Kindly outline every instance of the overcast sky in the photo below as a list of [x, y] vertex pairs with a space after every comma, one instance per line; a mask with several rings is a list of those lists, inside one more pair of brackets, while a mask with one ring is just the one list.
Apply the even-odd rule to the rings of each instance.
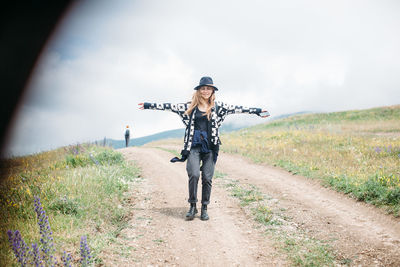
[[[217, 100], [239, 105], [266, 108], [273, 116], [302, 111], [325, 112], [400, 104], [400, 2], [395, 0], [325, 1], [258, 1], [254, 0], [242, 1], [161, 1], [104, 1], [79, 1], [67, 13], [50, 40], [36, 67], [12, 131], [7, 154], [18, 155], [52, 149], [60, 146], [107, 138], [122, 139], [125, 125], [133, 127], [131, 138], [184, 127], [178, 116], [169, 112], [138, 110], [139, 102], [185, 102], [190, 100], [193, 90], [202, 76], [211, 76], [218, 89]], [[255, 124], [269, 121], [253, 115], [231, 115], [226, 122]]]

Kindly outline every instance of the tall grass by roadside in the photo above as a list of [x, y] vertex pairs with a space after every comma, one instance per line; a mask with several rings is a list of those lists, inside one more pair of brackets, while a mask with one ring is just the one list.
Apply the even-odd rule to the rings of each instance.
[[388, 211], [400, 217], [400, 105], [394, 106], [364, 110], [304, 115], [296, 116], [256, 126], [222, 136], [223, 145], [221, 147], [224, 152], [238, 153], [250, 158], [256, 162], [270, 164], [282, 167], [293, 173], [321, 180], [325, 184], [345, 193], [353, 196], [359, 200], [386, 207]]
[[3, 266], [10, 266], [16, 262], [8, 244], [7, 235], [7, 230], [19, 230], [27, 244], [38, 243], [40, 236], [37, 230], [37, 221], [34, 210], [34, 195], [40, 197], [44, 209], [46, 210], [53, 233], [54, 243], [58, 258], [60, 259], [64, 250], [72, 255], [72, 262], [77, 262], [80, 241], [82, 236], [87, 236], [87, 242], [93, 254], [95, 263], [100, 264], [102, 260], [102, 254], [126, 225], [129, 211], [125, 204], [129, 200], [125, 194], [128, 190], [131, 183], [136, 181], [139, 174], [139, 168], [125, 162], [121, 154], [109, 148], [91, 145], [75, 145], [35, 155], [4, 160], [1, 163], [0, 198], [0, 212], [2, 219], [0, 223], [0, 261]]

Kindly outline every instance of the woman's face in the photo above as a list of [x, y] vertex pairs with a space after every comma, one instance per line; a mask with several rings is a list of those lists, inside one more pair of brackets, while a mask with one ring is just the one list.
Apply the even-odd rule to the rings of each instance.
[[200, 91], [200, 95], [204, 100], [208, 100], [211, 96], [214, 90], [212, 87], [208, 86], [203, 86], [198, 90]]

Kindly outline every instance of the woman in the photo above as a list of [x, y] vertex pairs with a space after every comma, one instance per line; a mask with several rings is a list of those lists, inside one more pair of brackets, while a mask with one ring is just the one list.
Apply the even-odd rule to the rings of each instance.
[[[213, 80], [209, 77], [202, 77], [198, 86], [193, 89], [197, 91], [193, 95], [191, 102], [179, 104], [174, 104], [166, 103], [162, 104], [152, 103], [139, 103], [139, 109], [167, 110], [178, 114], [181, 118], [186, 127], [184, 139], [184, 145], [181, 154], [181, 158], [174, 157], [170, 162], [184, 162], [187, 158], [187, 164], [186, 168], [189, 179], [189, 198], [190, 208], [186, 215], [186, 220], [192, 220], [197, 212], [196, 204], [197, 202], [197, 187], [201, 170], [202, 183], [201, 220], [208, 220], [207, 207], [210, 201], [211, 188], [214, 169], [218, 154], [220, 142], [218, 130], [227, 115], [237, 113], [244, 113], [255, 114], [264, 118], [269, 116], [268, 112], [259, 108], [251, 108], [229, 105], [215, 101], [215, 92], [219, 89], [213, 85]], [[200, 162], [202, 162], [202, 166], [200, 168]]]

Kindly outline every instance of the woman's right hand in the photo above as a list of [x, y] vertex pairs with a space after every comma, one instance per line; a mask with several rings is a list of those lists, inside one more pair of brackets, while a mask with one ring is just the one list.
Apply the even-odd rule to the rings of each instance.
[[144, 108], [144, 103], [139, 103], [138, 106], [139, 104], [139, 109], [143, 110]]

